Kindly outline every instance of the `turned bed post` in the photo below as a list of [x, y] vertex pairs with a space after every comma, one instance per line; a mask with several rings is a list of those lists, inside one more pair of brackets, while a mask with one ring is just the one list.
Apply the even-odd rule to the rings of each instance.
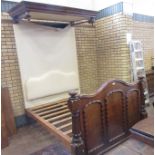
[[145, 100], [146, 98], [144, 94], [145, 90], [144, 89], [144, 77], [140, 77], [138, 78], [140, 82], [139, 81], [140, 86], [140, 90], [141, 102], [141, 117], [142, 119], [147, 117], [147, 113], [145, 109]]
[[69, 93], [70, 97], [68, 101], [68, 106], [72, 114], [72, 137], [71, 148], [73, 155], [85, 155], [85, 151], [84, 144], [82, 137], [81, 131], [80, 118], [80, 107], [78, 103], [78, 102], [80, 99], [80, 98], [77, 94], [76, 92], [71, 92]]

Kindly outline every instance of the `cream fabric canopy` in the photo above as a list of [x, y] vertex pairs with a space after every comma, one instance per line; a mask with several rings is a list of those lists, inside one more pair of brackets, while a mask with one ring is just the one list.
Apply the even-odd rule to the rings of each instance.
[[14, 24], [14, 28], [16, 43], [19, 62], [22, 81], [22, 84], [25, 102], [25, 107], [31, 107], [37, 104], [49, 102], [62, 98], [67, 97], [67, 91], [74, 89], [79, 89], [79, 85], [78, 68], [77, 61], [76, 48], [75, 35], [74, 28], [69, 26], [63, 29], [58, 29], [31, 23], [29, 22], [21, 22], [18, 24]]

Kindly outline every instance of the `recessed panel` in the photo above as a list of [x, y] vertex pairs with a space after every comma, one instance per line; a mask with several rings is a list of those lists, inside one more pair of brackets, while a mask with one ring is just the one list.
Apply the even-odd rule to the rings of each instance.
[[104, 139], [104, 135], [103, 124], [102, 120], [103, 116], [102, 111], [101, 113], [102, 108], [100, 103], [95, 103], [93, 104], [92, 104], [85, 108], [84, 113], [86, 130], [85, 132], [87, 147], [89, 151], [92, 151], [90, 150], [89, 150], [90, 148], [92, 149], [96, 147], [98, 148], [102, 146], [104, 142], [103, 143]]
[[123, 107], [124, 107], [123, 99], [123, 95], [122, 92], [115, 92], [108, 96], [107, 101], [107, 115], [108, 131], [108, 135], [109, 141], [113, 141], [114, 140], [120, 136], [121, 136], [124, 131], [124, 126], [123, 121], [125, 118], [124, 111]]
[[136, 122], [140, 120], [140, 110], [139, 97], [139, 93], [136, 91], [132, 91], [128, 92], [128, 97], [127, 95], [128, 103], [128, 113], [129, 127], [132, 127]]

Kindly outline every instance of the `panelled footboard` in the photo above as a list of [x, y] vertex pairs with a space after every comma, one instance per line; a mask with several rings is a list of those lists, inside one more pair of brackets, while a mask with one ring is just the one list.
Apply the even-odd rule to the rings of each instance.
[[68, 101], [68, 105], [70, 110], [72, 114], [72, 144], [72, 153], [76, 155], [84, 155], [89, 154], [91, 155], [102, 154], [110, 148], [116, 145], [127, 138], [129, 134], [129, 128], [146, 116], [146, 112], [144, 108], [144, 96], [142, 82], [142, 78], [141, 81], [136, 83], [130, 84], [124, 82], [119, 80], [113, 80], [109, 81], [102, 85], [100, 89], [93, 95], [84, 95], [80, 96], [73, 92], [69, 94], [71, 96]]

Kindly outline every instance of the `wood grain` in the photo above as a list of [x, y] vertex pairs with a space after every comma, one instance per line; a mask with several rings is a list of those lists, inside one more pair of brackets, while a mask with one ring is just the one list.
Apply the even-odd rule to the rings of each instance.
[[11, 136], [15, 134], [16, 132], [16, 127], [14, 117], [12, 106], [11, 102], [8, 88], [1, 88], [2, 94], [1, 102], [2, 104], [3, 109], [2, 109], [5, 116], [6, 125], [8, 130], [8, 136]]
[[[118, 80], [112, 80], [107, 82], [100, 87], [94, 94], [90, 95], [79, 95], [75, 92], [71, 92], [68, 101], [51, 103], [37, 107], [31, 108], [26, 110], [28, 115], [32, 117], [51, 132], [55, 134], [74, 155], [83, 155], [87, 154], [91, 155], [95, 155], [99, 153], [103, 153], [127, 139], [129, 135], [129, 128], [139, 121], [147, 116], [145, 109], [144, 94], [144, 89], [142, 83], [143, 79], [141, 76], [140, 81], [131, 84]], [[68, 104], [68, 107], [65, 105]]]

